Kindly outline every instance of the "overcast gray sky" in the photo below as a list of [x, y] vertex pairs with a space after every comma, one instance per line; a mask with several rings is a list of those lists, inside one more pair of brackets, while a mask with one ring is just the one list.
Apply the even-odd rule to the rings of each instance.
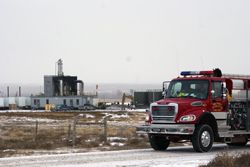
[[69, 75], [76, 75], [85, 82], [98, 83], [102, 82], [113, 83], [158, 83], [178, 75], [181, 70], [205, 70], [218, 67], [227, 73], [235, 73], [250, 74], [250, 0], [244, 0], [137, 0], [0, 0], [0, 77], [2, 83], [43, 83], [43, 75], [55, 74], [55, 63], [60, 57], [64, 61], [64, 74]]

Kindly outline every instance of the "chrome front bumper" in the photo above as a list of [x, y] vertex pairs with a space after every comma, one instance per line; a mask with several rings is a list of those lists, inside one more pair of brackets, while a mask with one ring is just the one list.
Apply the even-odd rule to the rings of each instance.
[[136, 127], [136, 133], [143, 134], [147, 133], [148, 134], [166, 134], [183, 135], [192, 135], [194, 131], [195, 127], [194, 125], [190, 124], [153, 124], [149, 125], [145, 125]]

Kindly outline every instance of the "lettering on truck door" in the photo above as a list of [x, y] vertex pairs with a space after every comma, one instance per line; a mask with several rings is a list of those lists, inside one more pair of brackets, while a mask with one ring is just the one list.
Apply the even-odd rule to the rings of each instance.
[[223, 95], [223, 82], [221, 81], [212, 81], [211, 97], [211, 101], [210, 110], [217, 120], [224, 120], [226, 119], [227, 103], [227, 98], [224, 98]]

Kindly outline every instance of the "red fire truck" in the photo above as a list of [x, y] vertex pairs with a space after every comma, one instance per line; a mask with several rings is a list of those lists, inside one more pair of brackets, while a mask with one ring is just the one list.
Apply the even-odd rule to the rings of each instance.
[[137, 133], [141, 133], [148, 134], [150, 144], [153, 149], [158, 150], [166, 150], [171, 142], [180, 142], [191, 141], [194, 151], [199, 152], [208, 152], [212, 148], [213, 142], [224, 142], [231, 146], [245, 146], [247, 143], [250, 136], [250, 115], [249, 100], [250, 76], [244, 75], [236, 75], [222, 74], [221, 69], [216, 69], [209, 71], [185, 71], [181, 72], [181, 76], [174, 79], [170, 82], [164, 82], [163, 90], [164, 98], [151, 104], [145, 124], [137, 127]]

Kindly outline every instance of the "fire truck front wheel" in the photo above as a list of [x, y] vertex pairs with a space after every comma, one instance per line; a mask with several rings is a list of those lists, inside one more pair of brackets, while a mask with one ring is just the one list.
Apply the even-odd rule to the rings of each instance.
[[213, 144], [214, 138], [213, 130], [212, 129], [209, 125], [205, 124], [201, 124], [203, 125], [199, 125], [195, 130], [191, 140], [192, 140], [193, 149], [197, 152], [207, 152], [211, 150]]
[[149, 134], [148, 137], [149, 137], [149, 141], [151, 146], [154, 150], [162, 151], [167, 149], [170, 143], [170, 142], [166, 137], [166, 136], [159, 135], [155, 135]]

